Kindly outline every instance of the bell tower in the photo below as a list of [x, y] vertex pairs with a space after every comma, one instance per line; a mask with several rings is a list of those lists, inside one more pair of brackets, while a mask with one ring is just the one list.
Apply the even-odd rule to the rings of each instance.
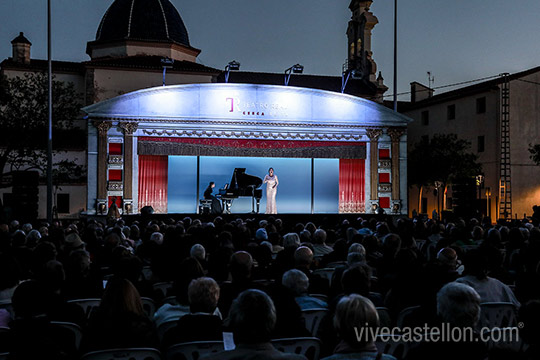
[[371, 0], [351, 0], [349, 7], [352, 13], [352, 17], [348, 24], [347, 34], [348, 42], [348, 46], [347, 63], [346, 68], [349, 70], [356, 70], [362, 74], [363, 79], [373, 83], [378, 84], [376, 73], [377, 73], [377, 67], [375, 62], [372, 58], [371, 42], [372, 30], [379, 21], [370, 11], [370, 7], [373, 1]]

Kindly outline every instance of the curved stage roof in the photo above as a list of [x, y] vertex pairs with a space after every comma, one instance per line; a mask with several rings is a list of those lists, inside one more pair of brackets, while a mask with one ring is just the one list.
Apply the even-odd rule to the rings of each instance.
[[216, 137], [228, 137], [238, 132], [244, 133], [233, 137], [260, 138], [248, 134], [268, 133], [264, 138], [285, 139], [303, 139], [302, 133], [309, 139], [358, 140], [365, 134], [365, 129], [373, 127], [404, 127], [412, 120], [379, 104], [362, 98], [328, 91], [272, 85], [234, 84], [195, 84], [158, 87], [141, 90], [126, 94], [83, 108], [90, 120], [133, 121], [139, 123], [137, 136], [192, 136], [199, 130]]

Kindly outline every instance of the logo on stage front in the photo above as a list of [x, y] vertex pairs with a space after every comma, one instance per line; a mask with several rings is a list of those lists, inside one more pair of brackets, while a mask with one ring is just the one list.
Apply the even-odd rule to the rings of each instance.
[[242, 116], [259, 117], [274, 117], [287, 118], [287, 107], [282, 104], [274, 103], [242, 101], [239, 98], [227, 97], [226, 100], [227, 111], [230, 113], [234, 113]]

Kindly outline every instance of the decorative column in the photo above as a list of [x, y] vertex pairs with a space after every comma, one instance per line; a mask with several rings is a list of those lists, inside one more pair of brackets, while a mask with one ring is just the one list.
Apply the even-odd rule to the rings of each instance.
[[379, 205], [378, 192], [378, 179], [378, 141], [383, 132], [381, 128], [372, 128], [370, 129], [366, 129], [366, 134], [370, 140], [370, 199], [368, 203], [369, 208], [365, 211], [375, 213]]
[[391, 171], [392, 177], [391, 181], [392, 189], [392, 194], [391, 207], [393, 213], [400, 213], [401, 207], [400, 182], [400, 142], [401, 136], [405, 133], [404, 129], [398, 128], [389, 128], [387, 132], [391, 139]]
[[125, 214], [129, 214], [133, 213], [133, 134], [137, 131], [138, 123], [134, 122], [123, 122], [119, 124], [124, 134], [124, 159], [123, 163], [124, 169], [123, 176], [124, 180], [123, 191], [123, 205]]
[[106, 121], [93, 121], [93, 125], [98, 129], [98, 147], [97, 192], [97, 200], [96, 206], [97, 214], [106, 215], [108, 205], [107, 196], [107, 169], [108, 139], [107, 134], [112, 124]]

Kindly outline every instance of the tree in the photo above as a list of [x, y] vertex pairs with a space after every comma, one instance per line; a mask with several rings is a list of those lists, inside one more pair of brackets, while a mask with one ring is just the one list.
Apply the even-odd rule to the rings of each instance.
[[536, 145], [529, 144], [529, 148], [528, 149], [531, 155], [530, 154], [530, 158], [536, 165], [540, 165], [540, 144], [534, 144]]
[[[43, 73], [28, 73], [21, 77], [9, 78], [4, 77], [0, 79], [0, 185], [9, 186], [3, 179], [14, 171], [23, 170], [38, 170], [41, 174], [45, 173], [47, 136], [48, 112], [47, 75]], [[81, 104], [79, 103], [80, 95], [76, 93], [73, 83], [64, 83], [53, 79], [53, 128], [55, 132], [72, 131], [73, 122], [79, 115]], [[64, 161], [55, 165], [55, 170], [58, 175], [67, 169], [77, 165]]]
[[458, 138], [456, 134], [436, 134], [430, 139], [424, 138], [419, 142], [414, 145], [408, 156], [408, 163], [409, 185], [416, 185], [420, 190], [420, 198], [423, 186], [434, 186], [436, 182], [442, 182], [442, 190], [448, 185], [463, 179], [472, 178], [482, 172], [482, 167], [477, 162], [477, 156], [469, 151], [470, 145], [468, 141]]

